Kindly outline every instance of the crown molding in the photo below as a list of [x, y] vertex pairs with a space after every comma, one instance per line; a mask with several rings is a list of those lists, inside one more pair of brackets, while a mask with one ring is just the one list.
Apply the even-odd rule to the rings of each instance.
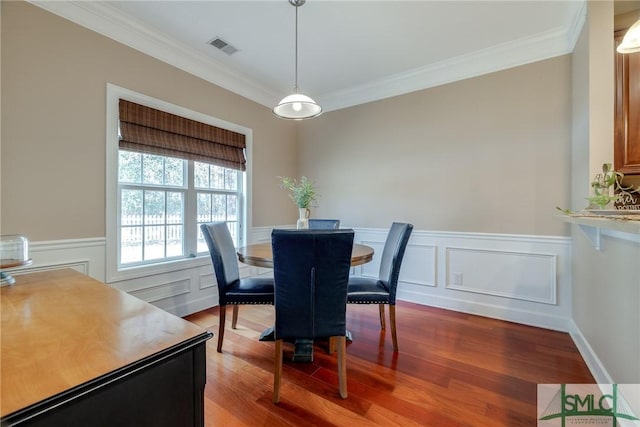
[[[586, 2], [581, 0], [582, 5], [570, 27], [558, 29], [526, 38], [516, 40], [469, 54], [460, 56], [378, 80], [342, 90], [315, 96], [325, 112], [336, 110], [429, 88], [558, 56], [572, 52], [586, 18]], [[234, 70], [206, 57], [194, 49], [135, 22], [105, 2], [27, 0], [32, 4], [139, 51], [269, 108], [281, 98], [281, 94]]]
[[582, 18], [577, 20], [569, 31], [560, 29], [513, 41], [443, 61], [378, 80], [331, 93], [316, 96], [317, 101], [327, 111], [336, 110], [421, 90], [519, 66], [571, 53], [584, 23], [585, 16], [581, 14]]
[[173, 39], [141, 25], [120, 12], [106, 2], [27, 0], [34, 5], [141, 52], [203, 79], [230, 91], [270, 108], [281, 97], [280, 93], [271, 90], [238, 72], [211, 59], [194, 49]]

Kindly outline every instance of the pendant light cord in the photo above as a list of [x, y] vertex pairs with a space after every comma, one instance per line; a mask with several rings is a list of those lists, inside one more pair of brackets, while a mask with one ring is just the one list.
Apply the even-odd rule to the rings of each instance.
[[295, 83], [294, 92], [297, 93], [299, 92], [298, 83], [298, 8], [299, 8], [298, 4], [295, 4]]

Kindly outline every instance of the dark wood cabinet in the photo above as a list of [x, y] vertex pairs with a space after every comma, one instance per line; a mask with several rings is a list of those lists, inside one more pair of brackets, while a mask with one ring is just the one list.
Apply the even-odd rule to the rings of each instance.
[[[615, 125], [614, 148], [614, 169], [626, 175], [640, 175], [640, 53], [622, 54], [615, 52]], [[626, 30], [622, 30], [615, 33], [615, 47], [621, 42]]]
[[72, 270], [57, 270], [16, 276], [16, 284], [0, 289], [1, 321], [0, 387], [3, 393], [0, 402], [0, 426], [67, 427], [103, 426], [136, 427], [200, 427], [204, 425], [204, 390], [206, 379], [206, 341], [211, 337], [211, 333], [134, 297]]

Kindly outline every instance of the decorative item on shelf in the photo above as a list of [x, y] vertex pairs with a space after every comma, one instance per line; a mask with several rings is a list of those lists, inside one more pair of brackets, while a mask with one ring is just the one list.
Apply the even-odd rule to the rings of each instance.
[[0, 286], [11, 285], [15, 284], [15, 280], [10, 274], [3, 270], [13, 268], [29, 265], [33, 262], [28, 256], [28, 240], [26, 237], [19, 235], [2, 235], [0, 239]]
[[299, 217], [296, 226], [297, 229], [304, 229], [308, 228], [308, 219], [310, 215], [310, 211], [309, 208], [313, 202], [317, 200], [318, 195], [315, 188], [315, 185], [304, 176], [302, 176], [299, 182], [294, 178], [294, 179], [287, 177], [278, 177], [281, 183], [281, 187], [290, 191], [289, 196], [299, 208]]
[[594, 194], [586, 199], [591, 203], [587, 209], [595, 208], [596, 205], [599, 209], [615, 209], [613, 203], [619, 199], [618, 195], [614, 194], [614, 186], [621, 175], [613, 169], [611, 163], [604, 163], [602, 166], [602, 173], [596, 174], [591, 184]]
[[623, 174], [619, 172], [619, 176], [615, 184], [615, 193], [618, 197], [615, 203], [615, 207], [619, 210], [640, 212], [640, 186], [634, 189], [633, 185], [623, 186], [622, 183]]

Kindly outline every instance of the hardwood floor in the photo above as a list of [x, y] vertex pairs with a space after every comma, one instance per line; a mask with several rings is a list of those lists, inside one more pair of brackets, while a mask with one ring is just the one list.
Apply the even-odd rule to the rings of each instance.
[[568, 334], [403, 302], [398, 302], [397, 309], [399, 352], [393, 353], [390, 331], [380, 331], [377, 307], [372, 305], [348, 305], [347, 325], [355, 340], [347, 346], [348, 399], [339, 398], [336, 355], [327, 355], [326, 343], [316, 343], [313, 363], [291, 363], [293, 345], [285, 344], [281, 401], [277, 406], [272, 403], [274, 356], [274, 342], [258, 342], [259, 333], [273, 323], [273, 306], [241, 306], [237, 330], [227, 325], [222, 354], [216, 352], [218, 315], [217, 308], [190, 315], [187, 319], [214, 332], [215, 336], [207, 344], [207, 382], [205, 390], [205, 418], [207, 426], [309, 426], [372, 426], [535, 426], [537, 383], [593, 383], [594, 380]]

